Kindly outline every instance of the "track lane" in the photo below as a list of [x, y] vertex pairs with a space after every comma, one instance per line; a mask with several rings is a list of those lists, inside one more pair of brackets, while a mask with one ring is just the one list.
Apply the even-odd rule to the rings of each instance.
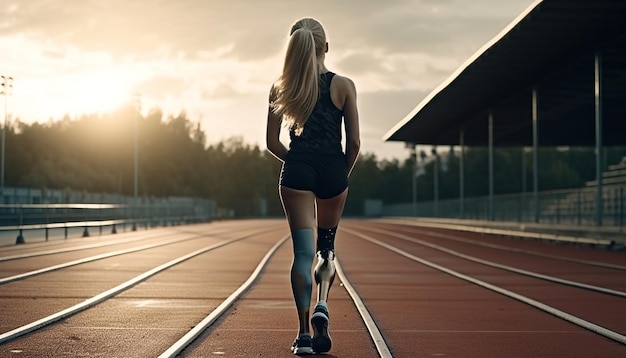
[[[193, 234], [183, 234], [178, 233], [179, 237], [166, 240], [159, 240], [158, 242], [137, 246], [135, 245], [130, 247], [112, 251], [109, 245], [96, 246], [95, 248], [100, 249], [107, 248], [105, 252], [91, 256], [84, 257], [85, 252], [79, 255], [73, 252], [77, 251], [71, 248], [67, 250], [53, 253], [55, 254], [65, 254], [57, 259], [60, 263], [38, 269], [27, 271], [24, 267], [31, 267], [35, 264], [27, 260], [41, 255], [29, 256], [21, 260], [17, 265], [12, 261], [10, 269], [5, 268], [3, 275], [7, 275], [14, 272], [26, 271], [0, 278], [0, 285], [57, 270], [90, 262], [107, 258], [136, 252], [164, 246], [178, 244], [190, 240], [206, 239], [207, 235], [203, 233]], [[68, 262], [68, 255], [79, 258]], [[139, 241], [133, 241], [134, 245]], [[128, 246], [126, 241], [124, 246]], [[37, 264], [41, 261], [37, 259]]]
[[[15, 245], [20, 249], [20, 253], [15, 253], [16, 250], [0, 250], [0, 262], [3, 263], [9, 261], [29, 258], [50, 255], [68, 253], [68, 252], [86, 250], [96, 248], [100, 248], [115, 245], [120, 245], [158, 238], [173, 234], [173, 233], [160, 231], [142, 235], [137, 235], [121, 237], [114, 236], [110, 237], [108, 236], [102, 237], [103, 240], [87, 238], [48, 245], [27, 246]], [[54, 246], [55, 248], [50, 248]]]
[[[238, 239], [233, 239], [209, 246], [165, 263], [136, 276], [121, 283], [108, 290], [95, 294], [95, 295], [65, 309], [51, 314], [47, 316], [13, 329], [0, 335], [0, 343], [3, 343], [53, 323], [61, 319], [68, 317], [81, 311], [104, 301], [128, 289], [153, 275], [178, 263], [189, 258], [212, 249], [240, 240]], [[80, 268], [83, 273], [85, 268]], [[68, 275], [64, 271], [63, 276]]]
[[[500, 356], [513, 357], [550, 356], [573, 356], [585, 351], [584, 344], [592, 344], [608, 356], [617, 357], [624, 353], [623, 346], [592, 333], [580, 329], [564, 321], [558, 322], [552, 314], [543, 314], [531, 307], [526, 307], [493, 293], [486, 292], [473, 284], [456, 282], [449, 277], [441, 277], [442, 273], [434, 272], [383, 252], [343, 230], [342, 240], [338, 240], [338, 247], [357, 252], [342, 261], [357, 290], [361, 293], [385, 335], [395, 356], [417, 357], [433, 355], [445, 355], [469, 357]], [[569, 341], [575, 336], [576, 343], [566, 348], [554, 343], [565, 340]], [[528, 340], [533, 340], [534, 353], [529, 353]], [[446, 337], [450, 342], [438, 341], [434, 344], [438, 337]], [[413, 270], [414, 274], [404, 273], [407, 269]], [[464, 340], [471, 336], [473, 340]], [[415, 350], [411, 354], [410, 346]]]
[[[549, 243], [536, 241], [528, 242], [523, 240], [511, 239], [496, 236], [486, 235], [480, 240], [469, 238], [462, 233], [435, 233], [414, 228], [407, 231], [406, 227], [401, 226], [392, 230], [394, 233], [433, 245], [437, 245], [483, 259], [513, 265], [524, 270], [535, 271], [541, 274], [549, 275], [554, 272], [554, 265], [568, 269], [558, 271], [561, 279], [576, 281], [586, 284], [603, 286], [616, 291], [626, 291], [626, 282], [619, 273], [626, 271], [626, 266], [619, 263], [626, 262], [626, 254], [622, 252], [616, 252], [586, 247], [577, 247], [570, 245], [561, 245], [555, 246]], [[374, 230], [389, 230], [375, 226], [363, 225], [362, 228], [370, 228]], [[485, 243], [492, 240], [499, 240], [501, 244]], [[520, 244], [526, 247], [520, 250]]]
[[[624, 346], [524, 304], [442, 273], [413, 260], [410, 256], [440, 257], [441, 263], [456, 268], [459, 262], [468, 261], [428, 248], [418, 250], [416, 243], [380, 232], [381, 225], [371, 225], [380, 231], [368, 230], [369, 222], [345, 220], [338, 236], [337, 247], [340, 267], [367, 309], [393, 357], [457, 356], [466, 358], [481, 357], [577, 356], [601, 353], [602, 357], [623, 357]], [[251, 271], [264, 254], [287, 229], [283, 221], [264, 221], [251, 224], [256, 229], [278, 223], [280, 230], [219, 248], [174, 266], [103, 302], [35, 332], [0, 345], [0, 357], [11, 344], [11, 356], [76, 356], [80, 354], [133, 357], [157, 356], [179, 339], [245, 281], [244, 266]], [[180, 356], [285, 357], [292, 356], [289, 349], [297, 324], [288, 279], [291, 258], [290, 245], [283, 245], [251, 289], [196, 339]], [[381, 357], [346, 288], [340, 285], [341, 275], [331, 290], [331, 330], [335, 344], [329, 356], [354, 357]], [[82, 265], [58, 271], [69, 273], [68, 278], [86, 286], [94, 281], [103, 280], [112, 272], [127, 275], [137, 271], [140, 265], [135, 255], [128, 255], [135, 260], [101, 260], [90, 267]], [[468, 273], [476, 273], [479, 279], [494, 279], [492, 285], [540, 289], [541, 285], [526, 283], [478, 263], [471, 261]], [[49, 300], [38, 298], [40, 305], [71, 299], [88, 287], [73, 287], [65, 297], [55, 285], [64, 284], [59, 278], [47, 284], [42, 279], [56, 274], [49, 273], [25, 281], [39, 280]], [[362, 239], [344, 229], [354, 229], [406, 252], [408, 257]], [[456, 236], [455, 240], [429, 236], [439, 245], [455, 242], [462, 246], [450, 246], [457, 250], [467, 244], [464, 236], [448, 232], [441, 234]], [[420, 229], [391, 226], [393, 232], [426, 240]], [[147, 262], [172, 253], [173, 246], [152, 251], [141, 260]], [[26, 298], [37, 293], [33, 284], [21, 297]], [[509, 244], [509, 239], [495, 238], [492, 245]], [[499, 255], [507, 262], [512, 260], [498, 248]], [[562, 294], [554, 291], [545, 300], [557, 298]], [[522, 252], [515, 252], [522, 264], [526, 261]], [[25, 305], [25, 315], [32, 308], [38, 309], [37, 305]], [[186, 226], [182, 231], [194, 232], [195, 226]], [[249, 227], [245, 221], [237, 223], [238, 228]], [[237, 235], [234, 227], [228, 236]], [[189, 245], [175, 250], [190, 250]], [[569, 261], [568, 267], [580, 265]], [[595, 274], [584, 278], [594, 280]]]
[[[292, 244], [283, 245], [271, 259], [261, 278], [227, 313], [201, 335], [186, 349], [180, 353], [180, 357], [210, 357], [215, 356], [238, 357], [267, 357], [278, 358], [294, 357], [290, 350], [291, 345], [297, 333], [298, 322], [289, 281], [289, 273], [292, 257]], [[336, 357], [378, 357], [377, 349], [352, 299], [338, 278], [334, 283], [330, 292], [330, 305], [331, 335], [333, 339], [333, 347], [329, 353], [319, 356]], [[313, 297], [312, 304], [316, 301]]]
[[[604, 326], [613, 327], [620, 326], [622, 319], [615, 319], [615, 314], [601, 315], [593, 315], [588, 311], [575, 310], [579, 301], [588, 302], [591, 297], [601, 306], [618, 307], [623, 301], [618, 298], [601, 296], [596, 294], [591, 294], [586, 291], [576, 290], [561, 286], [536, 284], [533, 280], [509, 275], [503, 275], [498, 271], [472, 264], [466, 265], [447, 258], [445, 267], [441, 265], [414, 255], [409, 252], [415, 247], [399, 248], [405, 245], [393, 245], [366, 235], [359, 234], [360, 237], [415, 261], [456, 277], [525, 303], [570, 322], [614, 340], [622, 344], [626, 344], [626, 336], [617, 331]], [[569, 308], [566, 312], [552, 304], [547, 303], [556, 301], [560, 307], [565, 306]], [[568, 303], [571, 296], [576, 294], [576, 301], [573, 305]], [[537, 299], [528, 296], [527, 292], [536, 293], [535, 297], [541, 297]], [[506, 287], [515, 287], [517, 291], [512, 291]], [[590, 320], [583, 317], [591, 315]], [[597, 321], [602, 321], [603, 325], [599, 325]], [[531, 289], [524, 289], [531, 285]]]
[[[497, 257], [493, 255], [486, 255], [484, 251], [477, 253], [474, 249], [472, 254], [467, 254], [453, 249], [424, 240], [386, 230], [369, 228], [370, 231], [390, 237], [401, 239], [407, 241], [463, 259], [487, 266], [496, 268], [527, 276], [565, 285], [584, 289], [624, 298], [626, 298], [626, 292], [603, 287], [597, 285], [574, 281], [530, 270], [537, 270], [538, 266], [542, 266], [544, 270], [538, 271], [549, 271], [548, 267], [554, 271], [555, 267], [554, 260], [539, 260], [538, 259], [530, 260], [527, 256], [515, 255], [500, 255]], [[608, 281], [607, 279], [602, 280], [598, 280], [597, 277], [610, 275], [611, 281], [608, 285], [623, 286], [624, 282], [623, 277], [615, 272], [600, 269], [585, 267], [584, 274], [590, 274], [590, 271], [595, 271], [596, 281]], [[586, 264], [582, 261], [568, 261], [573, 262], [578, 265], [560, 265], [557, 274], [564, 275], [571, 277], [579, 277], [581, 272], [580, 264]], [[474, 256], [473, 254], [477, 254], [483, 257], [491, 257], [498, 262]], [[526, 269], [519, 268], [512, 265], [516, 263], [526, 267]], [[574, 273], [567, 272], [566, 268], [570, 270], [574, 269]], [[518, 256], [516, 260], [511, 256]]]
[[275, 253], [290, 237], [290, 234], [281, 239], [269, 250], [255, 269], [248, 279], [207, 316], [182, 337], [172, 345], [164, 352], [159, 355], [159, 358], [174, 358], [191, 344], [195, 340], [230, 308], [252, 285], [256, 281], [268, 262]]
[[364, 221], [363, 225], [381, 228], [391, 228], [396, 231], [445, 240], [473, 244], [479, 246], [490, 247], [512, 252], [517, 252], [567, 261], [583, 262], [587, 264], [610, 268], [626, 270], [626, 256], [624, 252], [607, 250], [602, 248], [596, 248], [592, 245], [545, 241], [500, 235], [432, 228], [428, 227], [421, 227], [418, 223], [412, 224], [387, 224], [374, 221]]
[[[0, 286], [0, 300], [6, 308], [13, 302], [19, 302], [19, 308], [23, 312], [18, 315], [8, 315], [1, 321], [2, 332], [13, 330], [22, 325], [29, 327], [38, 327], [47, 320], [39, 318], [45, 315], [54, 320], [64, 317], [65, 313], [57, 318], [55, 312], [60, 311], [59, 307], [73, 306], [72, 313], [76, 309], [83, 309], [93, 304], [94, 300], [99, 302], [116, 291], [132, 286], [132, 282], [136, 281], [138, 277], [149, 277], [151, 272], [157, 273], [154, 267], [172, 264], [177, 260], [177, 255], [186, 255], [195, 250], [199, 253], [203, 250], [210, 250], [252, 235], [248, 233], [229, 240], [223, 240], [207, 237], [202, 240], [183, 241], [177, 244], [175, 249], [168, 247], [159, 247], [121, 256], [116, 256], [67, 268], [40, 276], [36, 276], [24, 281], [13, 282], [6, 285]], [[12, 337], [14, 333], [8, 333], [0, 335], [0, 343], [7, 337]], [[130, 256], [139, 257], [131, 260]]]
[[[10, 342], [6, 345], [28, 346], [29, 357], [45, 353], [38, 342], [52, 342], [56, 341], [70, 351], [67, 355], [79, 353], [105, 356], [143, 357], [157, 355], [186, 332], [199, 321], [198, 316], [216, 306], [243, 281], [258, 262], [253, 262], [265, 253], [265, 248], [276, 241], [275, 235], [257, 235], [200, 254], [181, 261], [165, 270], [150, 276], [123, 292], [109, 298], [87, 310], [71, 315], [60, 324], [52, 325]], [[235, 270], [223, 270], [225, 263], [240, 253], [241, 257], [237, 261], [241, 266]], [[135, 331], [142, 332], [144, 338], [138, 339]], [[114, 347], [110, 342], [116, 342]]]

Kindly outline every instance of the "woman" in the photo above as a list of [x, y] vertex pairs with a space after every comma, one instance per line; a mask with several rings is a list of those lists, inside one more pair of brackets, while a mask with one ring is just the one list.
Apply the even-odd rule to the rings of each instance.
[[[348, 178], [356, 162], [360, 146], [358, 115], [355, 86], [352, 80], [329, 71], [324, 64], [328, 45], [322, 24], [313, 19], [305, 18], [298, 21], [292, 26], [282, 74], [270, 91], [266, 138], [267, 149], [283, 163], [280, 179], [280, 196], [291, 232], [294, 256], [291, 271], [291, 283], [299, 320], [299, 331], [292, 347], [293, 354], [300, 355], [327, 352], [332, 347], [328, 328], [329, 320], [327, 301], [329, 291], [335, 276], [334, 254], [334, 239], [347, 196]], [[311, 320], [314, 335], [311, 339], [309, 328], [309, 313], [312, 290], [311, 268], [316, 250], [318, 261], [314, 270], [317, 287], [317, 302]], [[289, 129], [290, 141], [288, 150], [280, 141], [281, 124]], [[346, 135], [345, 153], [342, 149], [342, 118]], [[317, 225], [316, 246], [314, 230]]]

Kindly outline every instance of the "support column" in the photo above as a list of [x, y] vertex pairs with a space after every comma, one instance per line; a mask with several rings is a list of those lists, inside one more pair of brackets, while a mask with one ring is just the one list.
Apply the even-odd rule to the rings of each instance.
[[408, 142], [404, 146], [410, 150], [410, 155], [412, 163], [411, 184], [412, 182], [412, 216], [415, 217], [417, 216], [417, 177], [418, 169], [416, 143]]
[[493, 111], [490, 110], [488, 116], [488, 136], [489, 146], [488, 150], [489, 164], [489, 220], [494, 220], [494, 159], [493, 136]]
[[532, 90], [532, 112], [533, 134], [533, 186], [534, 222], [539, 222], [539, 215], [540, 207], [539, 203], [538, 186], [538, 142], [538, 120], [537, 89], [535, 86]]
[[519, 217], [519, 221], [522, 222], [525, 220], [526, 208], [526, 195], [527, 190], [526, 165], [526, 147], [522, 145], [521, 150], [521, 191], [520, 202]]
[[434, 185], [434, 217], [438, 217], [439, 215], [438, 205], [439, 197], [439, 162], [436, 147], [433, 146], [432, 150], [432, 154], [434, 155], [433, 173]]
[[603, 145], [602, 130], [603, 132], [602, 113], [602, 78], [601, 55], [598, 51], [594, 58], [594, 95], [595, 99], [594, 103], [595, 111], [595, 118], [596, 144], [595, 148], [596, 154], [596, 181], [597, 185], [596, 190], [596, 226], [602, 226], [603, 222], [603, 185], [602, 181]]
[[465, 178], [464, 177], [464, 130], [462, 127], [460, 130], [459, 143], [460, 143], [459, 166], [459, 202], [460, 218], [464, 218], [464, 198], [465, 196], [464, 191], [465, 187], [464, 182]]

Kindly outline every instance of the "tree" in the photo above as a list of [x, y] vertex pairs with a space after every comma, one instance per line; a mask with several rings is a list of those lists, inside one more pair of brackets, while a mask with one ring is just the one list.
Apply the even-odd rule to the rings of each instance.
[[[61, 189], [133, 195], [134, 143], [134, 128], [138, 125], [139, 163], [139, 195], [146, 197], [184, 196], [214, 199], [219, 208], [235, 212], [236, 216], [283, 215], [278, 190], [281, 163], [265, 150], [255, 145], [246, 144], [242, 138], [235, 137], [211, 144], [206, 144], [206, 136], [199, 123], [191, 121], [184, 112], [166, 119], [158, 108], [143, 116], [130, 106], [114, 112], [100, 115], [85, 115], [72, 119], [67, 116], [57, 121], [28, 124], [17, 122], [7, 127], [6, 186]], [[350, 189], [344, 212], [348, 215], [362, 215], [365, 199], [378, 199], [387, 204], [412, 202], [413, 159], [408, 155], [405, 159], [379, 160], [374, 153], [361, 153], [349, 181]], [[539, 190], [582, 187], [588, 181], [595, 179], [595, 156], [593, 148], [541, 148], [539, 155]], [[532, 191], [532, 152], [525, 153], [526, 159], [522, 161], [521, 148], [495, 148], [494, 153], [494, 170], [495, 194], [516, 193], [522, 191], [522, 172], [526, 174], [527, 189]], [[464, 150], [465, 197], [488, 195], [488, 153], [486, 148], [472, 147]], [[438, 191], [440, 200], [459, 197], [459, 151], [451, 147], [446, 153], [439, 153]], [[421, 150], [418, 159], [419, 168], [417, 181], [418, 201], [434, 200], [434, 157]], [[603, 168], [620, 161], [626, 154], [626, 147], [605, 148]]]

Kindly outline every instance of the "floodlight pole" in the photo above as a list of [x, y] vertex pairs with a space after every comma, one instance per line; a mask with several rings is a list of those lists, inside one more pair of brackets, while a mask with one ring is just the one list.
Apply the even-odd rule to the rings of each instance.
[[[138, 92], [135, 96], [135, 108], [137, 112], [135, 116], [134, 127], [134, 204], [135, 212], [136, 213], [138, 202], [138, 169], [139, 153], [138, 149], [139, 129], [139, 117], [141, 117], [141, 98]], [[136, 231], [137, 228], [136, 223], [137, 218], [135, 213], [135, 220], [133, 222], [132, 230]]]
[[0, 193], [3, 199], [4, 194], [5, 180], [5, 161], [6, 131], [8, 116], [8, 97], [11, 93], [13, 86], [13, 77], [1, 75], [0, 77], [2, 80], [2, 91], [0, 94], [4, 95], [5, 99], [5, 110], [4, 123], [2, 129], [2, 135], [1, 158], [0, 188]]
[[138, 135], [139, 137], [138, 129], [139, 123], [140, 109], [140, 104], [138, 96], [136, 100], [137, 112], [137, 117], [134, 122], [134, 192], [133, 190], [135, 202], [137, 200], [138, 196], [138, 155], [139, 157], [138, 148]]

